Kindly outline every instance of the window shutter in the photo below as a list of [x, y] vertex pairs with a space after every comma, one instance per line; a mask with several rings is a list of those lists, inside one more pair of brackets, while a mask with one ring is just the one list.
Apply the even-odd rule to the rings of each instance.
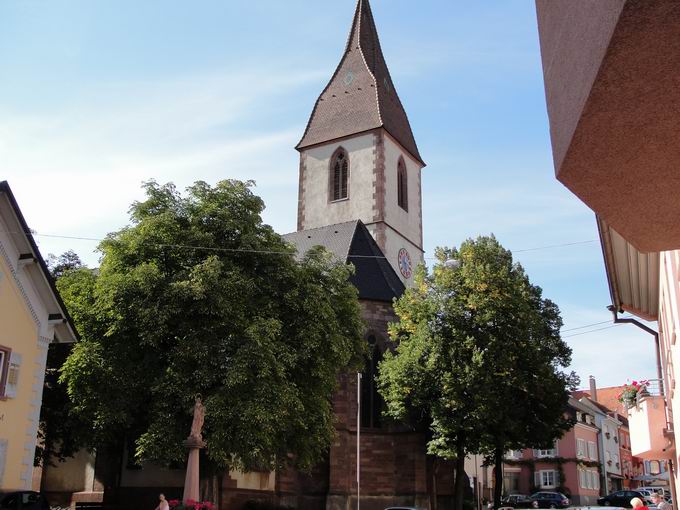
[[0, 439], [0, 487], [3, 483], [3, 478], [5, 467], [7, 456], [8, 444], [8, 440], [4, 439]]
[[555, 486], [559, 486], [561, 482], [560, 479], [559, 475], [559, 471], [555, 470], [554, 472], [553, 470], [554, 476], [554, 484]]
[[16, 398], [19, 379], [19, 371], [22, 361], [22, 355], [16, 352], [12, 352], [10, 355], [6, 386], [5, 389], [5, 397], [10, 398]]
[[541, 481], [541, 473], [539, 472], [535, 472], [534, 475], [534, 484], [535, 486], [540, 488], [542, 486]]

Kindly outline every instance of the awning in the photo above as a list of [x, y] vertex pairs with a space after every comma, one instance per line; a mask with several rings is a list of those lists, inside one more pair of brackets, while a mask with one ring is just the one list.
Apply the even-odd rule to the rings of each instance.
[[660, 256], [658, 252], [642, 253], [605, 222], [599, 215], [597, 221], [612, 302], [618, 311], [626, 311], [643, 319], [649, 321], [657, 320], [659, 301], [659, 264]]
[[670, 477], [669, 476], [669, 472], [667, 471], [656, 475], [640, 475], [633, 478], [633, 480], [640, 481], [653, 481], [658, 480], [669, 481]]

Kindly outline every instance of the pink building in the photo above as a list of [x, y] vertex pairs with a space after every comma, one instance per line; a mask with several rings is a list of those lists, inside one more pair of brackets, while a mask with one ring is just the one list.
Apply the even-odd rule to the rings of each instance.
[[567, 496], [574, 505], [595, 505], [600, 492], [600, 475], [601, 463], [598, 446], [598, 437], [599, 429], [595, 424], [595, 417], [585, 405], [571, 397], [568, 410], [576, 422], [574, 427], [555, 443], [554, 448], [545, 450], [531, 449], [509, 452], [504, 470], [504, 493], [509, 494], [515, 493], [530, 494], [539, 491], [550, 491], [561, 492]]
[[[680, 327], [680, 204], [677, 191], [680, 187], [680, 115], [680, 4], [675, 0], [604, 0], [600, 1], [536, 0], [547, 104], [556, 177], [596, 213], [615, 322], [632, 324], [650, 334], [650, 343], [639, 347], [655, 352], [657, 377], [632, 402], [626, 412], [630, 431], [630, 455], [655, 462], [665, 459], [669, 468], [674, 505], [678, 494], [677, 464], [680, 460], [674, 433], [674, 409], [680, 409], [680, 392], [676, 392], [680, 355], [677, 338]], [[621, 319], [623, 312], [632, 315]]]

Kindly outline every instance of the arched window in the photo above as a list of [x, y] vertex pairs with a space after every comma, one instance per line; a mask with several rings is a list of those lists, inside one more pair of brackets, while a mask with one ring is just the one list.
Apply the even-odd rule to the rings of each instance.
[[397, 191], [398, 205], [404, 210], [408, 211], [408, 197], [407, 178], [406, 167], [403, 158], [400, 158], [398, 163], [397, 174]]
[[330, 172], [330, 200], [334, 201], [348, 198], [349, 159], [346, 152], [343, 148], [339, 148], [335, 153], [331, 159]]
[[378, 374], [378, 365], [383, 358], [382, 352], [377, 345], [375, 336], [372, 335], [367, 338], [372, 352], [371, 358], [366, 360], [366, 368], [362, 374], [361, 383], [361, 426], [369, 428], [379, 428], [381, 425], [382, 399], [378, 392], [376, 378]]

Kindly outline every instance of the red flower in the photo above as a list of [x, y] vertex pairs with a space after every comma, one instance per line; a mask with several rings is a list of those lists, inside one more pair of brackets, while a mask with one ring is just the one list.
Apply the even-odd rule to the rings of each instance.
[[183, 503], [187, 507], [196, 507], [194, 506], [198, 503], [196, 501], [192, 499], [189, 499]]
[[203, 509], [206, 510], [213, 510], [215, 509], [215, 505], [211, 502], [203, 502]]
[[168, 501], [169, 506], [172, 508], [179, 506], [180, 502], [179, 500], [174, 499]]

